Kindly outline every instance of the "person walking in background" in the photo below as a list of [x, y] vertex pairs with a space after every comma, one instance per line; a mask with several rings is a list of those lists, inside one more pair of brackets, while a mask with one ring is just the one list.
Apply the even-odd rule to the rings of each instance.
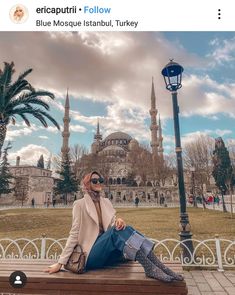
[[113, 200], [113, 196], [111, 192], [110, 197], [111, 202]]
[[34, 209], [35, 206], [35, 201], [34, 196], [31, 201], [31, 204]]
[[50, 198], [48, 196], [47, 203], [47, 209], [49, 207], [50, 203]]
[[135, 201], [135, 206], [138, 207], [139, 201], [140, 201], [137, 195], [136, 194]]
[[132, 227], [126, 224], [122, 218], [117, 218], [115, 214], [116, 212], [110, 200], [102, 195], [104, 179], [99, 172], [93, 171], [85, 176], [82, 183], [84, 197], [74, 202], [73, 207], [73, 221], [69, 237], [57, 263], [50, 266], [44, 271], [51, 274], [57, 272], [61, 269], [62, 265], [66, 265], [70, 256], [73, 251], [76, 244], [80, 245], [85, 253], [87, 253], [85, 263], [85, 271], [104, 268], [118, 261], [120, 262], [123, 258], [134, 261], [138, 261], [143, 266], [146, 276], [166, 282], [171, 282], [175, 280], [182, 281], [183, 277], [165, 266], [156, 256], [153, 251], [154, 246], [154, 242], [149, 239]]
[[151, 202], [151, 197], [149, 193], [147, 195], [148, 202]]
[[161, 206], [164, 205], [164, 197], [162, 193], [160, 196], [160, 204]]
[[54, 195], [52, 201], [52, 202], [54, 209], [56, 204], [56, 199]]

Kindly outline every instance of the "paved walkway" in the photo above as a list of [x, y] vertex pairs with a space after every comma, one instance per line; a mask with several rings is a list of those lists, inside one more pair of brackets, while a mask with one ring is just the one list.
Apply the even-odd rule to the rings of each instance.
[[226, 271], [222, 272], [214, 271], [201, 271], [196, 270], [194, 271], [184, 271], [184, 275], [188, 288], [188, 295], [235, 295], [235, 271]]

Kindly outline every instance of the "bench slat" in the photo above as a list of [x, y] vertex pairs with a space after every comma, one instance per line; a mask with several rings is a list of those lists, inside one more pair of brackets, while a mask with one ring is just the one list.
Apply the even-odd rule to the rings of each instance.
[[[144, 294], [151, 295], [155, 294], [182, 295], [187, 295], [187, 288], [185, 282], [178, 282], [166, 283], [146, 277], [143, 269], [137, 262], [128, 262], [100, 270], [90, 271], [81, 275], [77, 275], [67, 271], [61, 271], [51, 275], [43, 271], [47, 268], [47, 266], [55, 262], [44, 260], [0, 260], [0, 284], [2, 292], [13, 292], [22, 293], [27, 291], [30, 294], [39, 294], [39, 289], [41, 294], [54, 294], [59, 295], [63, 294], [90, 295], [96, 295], [109, 294], [113, 295]], [[28, 279], [26, 286], [22, 289], [15, 289], [11, 287], [8, 281], [11, 273], [16, 270], [20, 270], [24, 272]], [[167, 264], [175, 271], [182, 272], [182, 268], [180, 264]]]

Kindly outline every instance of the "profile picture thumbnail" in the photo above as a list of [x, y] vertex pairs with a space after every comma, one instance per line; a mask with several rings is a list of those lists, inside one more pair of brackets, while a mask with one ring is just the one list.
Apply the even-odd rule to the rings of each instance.
[[21, 24], [25, 22], [28, 18], [28, 12], [27, 8], [23, 5], [21, 4], [17, 4], [12, 7], [10, 11], [10, 18], [12, 21], [13, 22], [17, 24]]

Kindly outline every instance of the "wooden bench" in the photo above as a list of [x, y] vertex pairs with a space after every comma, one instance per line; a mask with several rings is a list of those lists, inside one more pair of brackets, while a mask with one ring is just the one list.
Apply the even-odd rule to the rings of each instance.
[[[158, 294], [164, 295], [165, 294], [171, 295], [176, 294], [183, 295], [188, 294], [185, 281], [181, 282], [176, 282], [166, 283], [146, 277], [142, 267], [137, 262], [127, 262], [100, 270], [90, 271], [81, 275], [77, 275], [64, 270], [54, 274], [49, 274], [42, 271], [54, 262], [43, 260], [0, 260], [0, 292], [4, 292], [22, 294], [49, 294], [92, 295], [116, 295], [145, 294], [149, 295]], [[27, 277], [27, 283], [22, 289], [10, 287], [9, 279], [10, 274], [17, 270], [23, 271]], [[176, 272], [182, 273], [182, 268], [180, 264], [166, 264]]]

